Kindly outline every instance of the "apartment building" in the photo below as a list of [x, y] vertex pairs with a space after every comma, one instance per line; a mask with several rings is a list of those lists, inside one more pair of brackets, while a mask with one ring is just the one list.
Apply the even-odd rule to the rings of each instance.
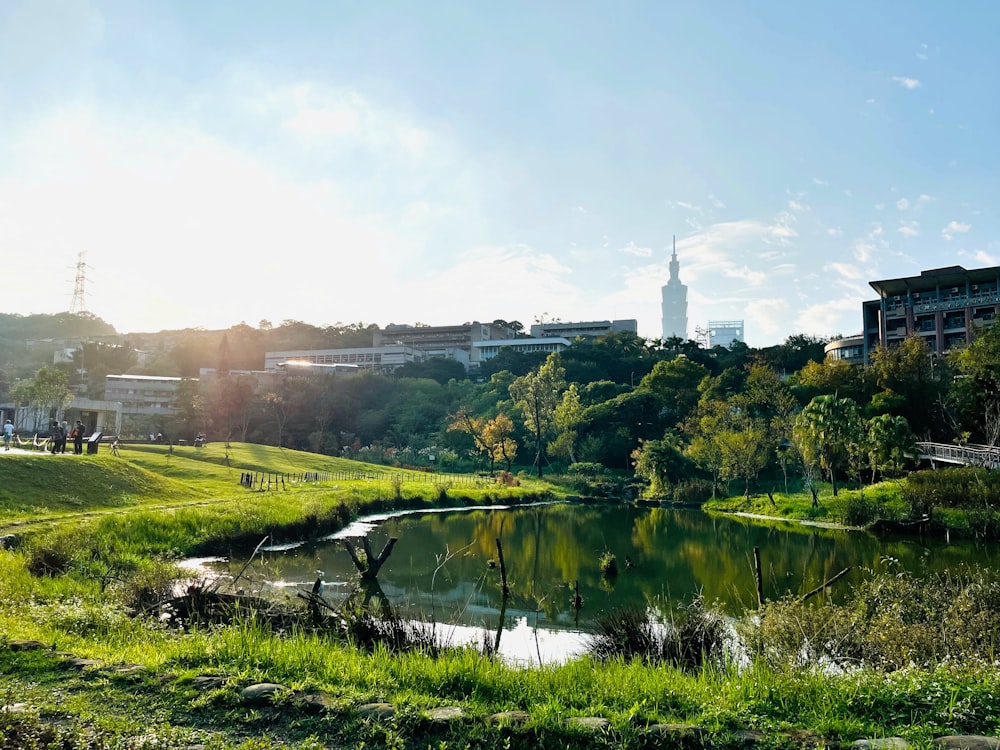
[[922, 337], [932, 352], [943, 352], [955, 346], [970, 343], [978, 329], [992, 324], [1000, 313], [1000, 266], [968, 270], [960, 265], [923, 271], [917, 276], [868, 282], [878, 294], [878, 299], [863, 302], [864, 359], [869, 362], [871, 352], [881, 346], [894, 346], [911, 334]]

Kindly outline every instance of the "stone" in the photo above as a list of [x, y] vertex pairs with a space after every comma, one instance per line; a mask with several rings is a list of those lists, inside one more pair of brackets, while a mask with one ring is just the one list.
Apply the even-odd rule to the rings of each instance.
[[458, 706], [446, 706], [432, 709], [426, 712], [427, 718], [434, 722], [447, 722], [464, 718], [465, 714], [464, 710]]
[[386, 719], [392, 719], [395, 715], [395, 708], [392, 704], [381, 702], [377, 702], [360, 705], [357, 709], [358, 714], [365, 718]]
[[906, 740], [900, 737], [882, 737], [884, 738], [860, 739], [853, 743], [853, 747], [859, 750], [908, 750], [912, 747]]
[[102, 666], [102, 662], [98, 660], [76, 657], [71, 657], [66, 660], [66, 665], [73, 668], [82, 670], [90, 668], [98, 668]]
[[202, 691], [207, 691], [216, 689], [222, 687], [225, 683], [225, 678], [217, 675], [198, 675], [192, 679], [191, 686], [197, 690]]
[[610, 726], [610, 722], [606, 718], [600, 717], [568, 717], [565, 722], [570, 725], [591, 731], [598, 732], [607, 730]]
[[7, 647], [12, 651], [28, 651], [49, 649], [49, 646], [37, 640], [23, 640], [20, 639], [8, 641]]
[[16, 714], [25, 713], [30, 710], [29, 704], [22, 702], [18, 702], [16, 703], [0, 706], [0, 713], [12, 713]]
[[520, 726], [526, 724], [530, 719], [530, 714], [524, 711], [515, 710], [496, 713], [491, 715], [488, 720], [491, 723], [499, 724], [503, 726]]
[[250, 705], [258, 705], [271, 703], [276, 695], [288, 689], [285, 686], [274, 683], [258, 683], [249, 686], [243, 689], [240, 694], [241, 701]]
[[334, 697], [328, 694], [320, 692], [309, 692], [296, 695], [294, 699], [295, 704], [305, 711], [312, 714], [319, 714], [336, 710], [338, 707]]
[[994, 737], [978, 735], [950, 735], [936, 738], [932, 743], [939, 748], [947, 748], [950, 750], [1000, 750], [1000, 739]]

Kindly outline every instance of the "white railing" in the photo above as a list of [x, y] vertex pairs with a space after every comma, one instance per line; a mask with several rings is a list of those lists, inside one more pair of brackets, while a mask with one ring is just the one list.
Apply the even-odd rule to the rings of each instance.
[[993, 469], [1000, 469], [1000, 447], [968, 444], [961, 445], [927, 442], [918, 442], [916, 445], [922, 458], [973, 466], [981, 466]]

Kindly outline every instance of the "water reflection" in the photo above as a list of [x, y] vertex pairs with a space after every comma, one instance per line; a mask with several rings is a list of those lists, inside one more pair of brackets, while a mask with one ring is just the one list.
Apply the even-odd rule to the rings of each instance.
[[[379, 575], [380, 594], [402, 615], [451, 627], [454, 639], [480, 644], [502, 631], [501, 651], [511, 657], [538, 661], [544, 648], [558, 658], [577, 652], [599, 613], [626, 607], [651, 608], [665, 617], [698, 594], [736, 616], [757, 605], [752, 549], [760, 547], [765, 598], [805, 594], [848, 566], [852, 570], [830, 590], [834, 599], [874, 570], [884, 570], [889, 565], [921, 574], [972, 564], [998, 567], [998, 556], [992, 547], [924, 541], [883, 541], [863, 532], [810, 527], [789, 523], [764, 525], [736, 518], [709, 515], [700, 511], [622, 506], [554, 504], [541, 506], [420, 513], [371, 520], [353, 528], [370, 536], [373, 549], [380, 549], [390, 536], [399, 540]], [[311, 587], [318, 574], [323, 576], [322, 596], [334, 602], [346, 597], [358, 574], [341, 542], [331, 540], [268, 553], [260, 564], [268, 586]], [[502, 540], [511, 595], [503, 608], [496, 540]], [[603, 552], [615, 553], [620, 563], [629, 557], [633, 565], [620, 564], [618, 576], [603, 577], [599, 562]], [[245, 560], [214, 564], [216, 570], [238, 571]], [[583, 600], [580, 610], [572, 605], [576, 585]], [[509, 651], [518, 640], [527, 651]]]

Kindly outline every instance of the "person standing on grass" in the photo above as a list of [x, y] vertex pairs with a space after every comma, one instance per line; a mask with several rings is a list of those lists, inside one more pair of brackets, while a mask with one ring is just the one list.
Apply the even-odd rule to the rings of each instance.
[[51, 423], [50, 434], [51, 446], [50, 451], [53, 455], [60, 452], [60, 446], [65, 440], [61, 427], [58, 421], [54, 421]]
[[66, 454], [66, 449], [67, 439], [69, 434], [69, 430], [67, 421], [63, 420], [60, 425], [61, 437], [59, 449], [59, 453]]
[[11, 420], [7, 419], [3, 427], [3, 438], [5, 451], [9, 451], [15, 433], [14, 426]]
[[83, 453], [83, 438], [85, 429], [83, 423], [78, 419], [71, 433], [74, 443], [74, 453], [78, 455]]

